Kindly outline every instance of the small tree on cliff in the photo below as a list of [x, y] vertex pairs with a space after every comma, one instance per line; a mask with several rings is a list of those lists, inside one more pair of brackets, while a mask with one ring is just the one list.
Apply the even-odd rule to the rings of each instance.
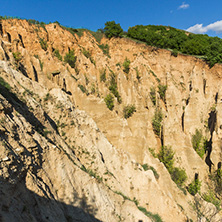
[[123, 33], [123, 29], [121, 28], [120, 24], [116, 24], [115, 21], [109, 21], [105, 23], [105, 27], [104, 29], [106, 37], [110, 39], [110, 38], [115, 37], [121, 37]]

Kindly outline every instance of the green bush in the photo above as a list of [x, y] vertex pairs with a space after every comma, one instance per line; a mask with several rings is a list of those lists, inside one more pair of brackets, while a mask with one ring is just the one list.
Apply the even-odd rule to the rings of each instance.
[[201, 130], [196, 129], [195, 133], [196, 134], [192, 135], [192, 141], [191, 139], [192, 145], [194, 149], [201, 158], [203, 158], [204, 155], [207, 148], [208, 143], [206, 139], [203, 137], [202, 132]]
[[182, 187], [187, 178], [187, 177], [186, 173], [184, 169], [181, 169], [177, 167], [175, 167], [172, 172], [171, 175], [172, 180], [180, 187]]
[[167, 86], [165, 85], [160, 85], [162, 84], [158, 85], [158, 92], [160, 96], [160, 97], [165, 103], [165, 96], [167, 88]]
[[123, 64], [122, 63], [123, 67], [123, 71], [127, 74], [129, 73], [130, 67], [130, 59], [129, 61], [126, 57]]
[[109, 49], [109, 45], [107, 44], [103, 45], [105, 44], [100, 44], [102, 45], [98, 45], [101, 50], [102, 50], [104, 55], [108, 56], [110, 59]]
[[158, 158], [165, 166], [171, 175], [171, 173], [172, 173], [174, 169], [173, 164], [174, 166], [174, 154], [175, 154], [172, 149], [171, 147], [163, 146], [162, 145], [160, 152], [158, 154]]
[[136, 109], [134, 105], [128, 105], [124, 107], [123, 110], [123, 114], [125, 119], [126, 119], [132, 116], [135, 111], [136, 113]]
[[141, 25], [137, 25], [129, 28], [127, 33], [128, 37], [136, 39], [145, 42], [149, 45], [156, 46], [154, 47], [169, 49], [173, 50], [172, 53], [173, 56], [177, 56], [177, 52], [187, 53], [186, 54], [198, 56], [203, 59], [207, 61], [211, 68], [215, 63], [222, 63], [222, 39], [215, 37], [210, 37], [207, 35], [188, 33], [183, 30], [179, 30], [172, 27], [167, 26], [157, 26], [151, 25], [145, 26]]
[[59, 50], [57, 49], [53, 52], [54, 56], [56, 56], [61, 62], [62, 60], [62, 56], [60, 54]]
[[194, 195], [200, 191], [201, 185], [201, 181], [198, 179], [194, 179], [190, 185], [189, 183], [188, 189], [187, 189], [190, 194], [193, 195]]
[[64, 58], [64, 61], [69, 64], [72, 68], [75, 68], [76, 58], [75, 54], [74, 56], [74, 52], [75, 51], [71, 50], [67, 53], [66, 54]]
[[163, 115], [161, 111], [162, 110], [156, 109], [155, 112], [154, 116], [152, 120], [152, 124], [154, 133], [158, 136], [160, 136], [160, 133], [162, 124], [161, 124], [163, 119]]
[[109, 21], [105, 23], [105, 26], [104, 31], [106, 32], [104, 32], [107, 38], [109, 38], [109, 39], [113, 37], [121, 37], [123, 33], [123, 29], [121, 28], [120, 24], [116, 24], [115, 21]]
[[154, 106], [156, 105], [156, 92], [155, 87], [151, 87], [150, 90], [150, 98]]
[[162, 146], [160, 151], [158, 155], [158, 159], [164, 164], [170, 174], [172, 179], [177, 185], [180, 189], [182, 187], [187, 178], [187, 177], [186, 173], [184, 169], [181, 169], [177, 167], [174, 167], [174, 153], [171, 147], [163, 146]]
[[17, 62], [21, 61], [22, 57], [20, 52], [16, 51], [18, 52], [14, 52], [12, 53], [15, 60]]
[[108, 94], [105, 98], [104, 100], [106, 104], [106, 106], [109, 108], [107, 109], [113, 110], [114, 106], [114, 98], [112, 94]]
[[40, 44], [42, 49], [45, 51], [46, 51], [48, 46], [47, 41], [42, 38], [40, 38], [39, 41]]
[[110, 76], [110, 84], [109, 89], [113, 95], [117, 98], [118, 103], [121, 103], [122, 101], [121, 96], [120, 96], [118, 91], [116, 79], [116, 75], [111, 71]]

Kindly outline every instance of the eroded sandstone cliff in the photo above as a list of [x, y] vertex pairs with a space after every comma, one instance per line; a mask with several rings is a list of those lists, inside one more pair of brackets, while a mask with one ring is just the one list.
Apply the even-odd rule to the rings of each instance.
[[[81, 37], [68, 31], [57, 24], [50, 24], [43, 27], [31, 24], [24, 20], [2, 20], [0, 24], [0, 75], [2, 83], [0, 87], [0, 155], [1, 189], [0, 218], [5, 221], [152, 221], [159, 214], [163, 221], [180, 221], [197, 220], [197, 212], [193, 207], [195, 198], [187, 192], [182, 191], [173, 181], [164, 164], [151, 154], [159, 152], [161, 146], [171, 147], [175, 153], [175, 166], [184, 169], [187, 175], [186, 186], [192, 182], [196, 173], [201, 183], [201, 193], [207, 192], [211, 183], [208, 177], [210, 171], [215, 172], [221, 161], [222, 114], [221, 101], [221, 81], [222, 65], [215, 65], [211, 70], [205, 62], [197, 58], [184, 55], [172, 56], [170, 51], [157, 49], [128, 39], [103, 39], [99, 42], [87, 31]], [[192, 147], [192, 137], [197, 130], [201, 131], [209, 145], [202, 159]], [[118, 95], [114, 93], [114, 107], [112, 111], [107, 108], [104, 98], [112, 92], [110, 85], [113, 77]], [[214, 205], [203, 201], [207, 217], [214, 221], [219, 221], [220, 217]], [[159, 135], [154, 134], [153, 119], [157, 109], [163, 113], [162, 125]], [[137, 109], [130, 118], [124, 118], [123, 108], [131, 103]], [[75, 66], [71, 67], [68, 63], [64, 62], [64, 58], [71, 50], [76, 57]], [[123, 64], [126, 59], [130, 61], [129, 72], [124, 70]], [[160, 86], [167, 86], [164, 98], [160, 95]], [[150, 93], [152, 88], [156, 93], [153, 102]], [[61, 61], [55, 52], [61, 53]], [[107, 46], [108, 52], [100, 49]], [[150, 167], [144, 170], [145, 165]]]

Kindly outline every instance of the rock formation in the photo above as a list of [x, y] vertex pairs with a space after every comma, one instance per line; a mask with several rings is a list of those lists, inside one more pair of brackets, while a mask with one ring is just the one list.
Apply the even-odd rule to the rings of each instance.
[[[80, 36], [55, 23], [43, 26], [31, 24], [25, 20], [10, 19], [0, 21], [0, 166], [0, 210], [0, 221], [133, 221], [160, 221], [160, 217], [167, 222], [196, 220], [201, 217], [220, 222], [221, 217], [214, 205], [203, 200], [201, 196], [213, 186], [208, 173], [214, 174], [221, 165], [222, 113], [221, 81], [222, 65], [216, 64], [212, 69], [201, 59], [185, 55], [172, 56], [170, 51], [151, 47], [126, 38], [113, 38], [109, 40], [103, 37], [100, 42], [89, 32], [85, 32]], [[187, 179], [183, 188], [178, 187], [172, 179], [166, 167], [155, 156], [162, 147], [171, 147], [175, 154], [174, 166], [186, 170]], [[197, 131], [201, 133], [206, 144], [202, 159], [193, 148], [192, 139]], [[193, 196], [185, 190], [194, 179], [196, 174], [201, 182], [200, 194]], [[155, 133], [153, 122], [156, 111], [160, 111], [163, 117], [159, 133]], [[134, 105], [136, 110], [128, 119], [124, 118], [124, 108], [128, 105]], [[109, 110], [104, 100], [108, 94], [112, 94], [114, 99], [114, 108]], [[129, 71], [125, 70], [124, 60], [129, 60]], [[66, 61], [73, 52], [73, 65]], [[201, 208], [196, 209], [195, 203], [201, 203]], [[204, 214], [198, 215], [198, 210]]]

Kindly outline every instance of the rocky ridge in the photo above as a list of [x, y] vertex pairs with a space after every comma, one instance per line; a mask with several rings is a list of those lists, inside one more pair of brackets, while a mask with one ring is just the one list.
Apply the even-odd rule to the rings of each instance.
[[[180, 190], [172, 180], [165, 166], [149, 152], [151, 147], [157, 154], [162, 146], [171, 146], [175, 153], [175, 165], [184, 169], [188, 177], [186, 184], [191, 183], [196, 173], [202, 183], [201, 192], [207, 192], [209, 180], [208, 175], [210, 170], [214, 172], [221, 160], [221, 95], [220, 84], [222, 67], [216, 64], [211, 70], [205, 62], [197, 58], [184, 55], [172, 56], [170, 51], [157, 49], [126, 39], [102, 39], [100, 43], [91, 35], [86, 32], [80, 37], [55, 24], [50, 24], [43, 27], [30, 24], [24, 20], [2, 20], [0, 24], [0, 71], [3, 82], [0, 86], [0, 123], [1, 149], [0, 153], [1, 187], [1, 220], [7, 221], [152, 221], [158, 212], [163, 221], [187, 221], [189, 217], [195, 221], [197, 216], [191, 204], [194, 200], [193, 196]], [[197, 129], [201, 130], [211, 146], [201, 159], [192, 146], [192, 137]], [[114, 98], [114, 109], [110, 112], [103, 99], [110, 93], [109, 84], [114, 73], [121, 104]], [[158, 108], [164, 115], [160, 137], [153, 132], [152, 119]], [[69, 65], [54, 55], [57, 49], [63, 58], [69, 52], [73, 50], [76, 57], [75, 68]], [[128, 119], [123, 118], [123, 108], [129, 104], [135, 104], [136, 112]], [[220, 215], [214, 216], [215, 209], [213, 205], [205, 203], [214, 221], [220, 220]], [[159, 85], [168, 85], [164, 99], [157, 93]], [[154, 105], [150, 97], [150, 91], [152, 87], [156, 89], [156, 104]], [[126, 58], [130, 61], [130, 68], [128, 73], [124, 71], [123, 63]], [[151, 165], [155, 170], [144, 170], [143, 164]], [[109, 50], [106, 54], [100, 47], [108, 45]], [[102, 81], [101, 77], [104, 72], [106, 81]], [[142, 211], [147, 212], [147, 217]]]

